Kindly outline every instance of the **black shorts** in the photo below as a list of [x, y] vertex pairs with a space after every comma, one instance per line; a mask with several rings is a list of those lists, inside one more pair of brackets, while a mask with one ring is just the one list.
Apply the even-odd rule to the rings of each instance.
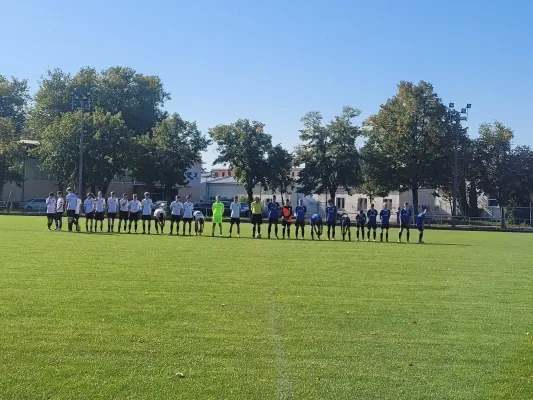
[[192, 216], [191, 218], [189, 218], [187, 217], [186, 219], [184, 216], [183, 221], [186, 224], [187, 223], [191, 224], [193, 220]]
[[400, 225], [400, 229], [405, 229], [409, 230], [410, 228], [409, 224], [407, 223], [403, 224], [402, 222]]
[[115, 212], [108, 212], [107, 216], [109, 220], [110, 219], [114, 219], [112, 220], [116, 219], [117, 213]]
[[94, 210], [93, 212], [86, 213], [85, 218], [88, 220], [94, 220], [95, 216]]
[[178, 222], [178, 224], [181, 220], [181, 215], [176, 215], [172, 214], [171, 217], [171, 222]]
[[289, 220], [282, 219], [282, 226], [290, 226], [292, 223], [292, 221], [287, 221]]
[[330, 227], [336, 227], [336, 221], [327, 221], [327, 226]]
[[154, 215], [154, 220], [156, 220], [160, 222], [161, 223], [163, 223], [165, 220], [165, 215], [163, 214], [159, 215], [161, 216], [155, 217]]
[[372, 229], [376, 230], [377, 228], [377, 223], [375, 222], [370, 222], [367, 224], [368, 228], [368, 229]]
[[79, 213], [75, 213], [74, 218], [74, 219], [78, 220], [80, 218], [80, 214]]
[[48, 220], [54, 220], [56, 217], [56, 213], [47, 213], [46, 216]]
[[382, 231], [384, 229], [388, 229], [390, 228], [390, 224], [388, 223], [382, 223], [381, 226]]
[[75, 215], [75, 210], [67, 210], [67, 217], [73, 218]]
[[252, 223], [255, 224], [262, 224], [262, 215], [260, 214], [252, 214]]
[[363, 223], [358, 223], [360, 222], [356, 223], [356, 227], [359, 228], [363, 228], [363, 229], [365, 228], [365, 224]]
[[341, 221], [341, 227], [346, 228], [348, 228], [349, 229], [351, 225], [350, 221]]
[[138, 221], [139, 219], [139, 212], [130, 212], [129, 215], [129, 220], [132, 221]]
[[424, 227], [417, 227], [417, 228], [419, 232], [423, 232], [424, 231]]
[[277, 218], [269, 218], [269, 224], [277, 224], [279, 223], [279, 219]]
[[63, 212], [56, 212], [55, 215], [55, 219], [57, 220], [61, 220], [63, 217]]
[[122, 220], [127, 220], [129, 216], [128, 213], [129, 215], [128, 211], [120, 211], [119, 214], [119, 219]]
[[151, 221], [152, 219], [152, 215], [144, 215], [143, 213], [142, 218], [142, 220], [145, 221]]
[[95, 220], [98, 221], [103, 221], [105, 218], [105, 216], [104, 212], [96, 212], [95, 215]]
[[205, 221], [205, 219], [203, 218], [198, 218], [200, 219], [195, 219], [195, 223], [198, 223], [200, 225], [204, 225]]
[[301, 228], [305, 227], [305, 221], [296, 221], [295, 224], [296, 227], [303, 227]]
[[235, 224], [240, 225], [240, 218], [233, 218], [232, 216], [231, 220], [231, 224]]

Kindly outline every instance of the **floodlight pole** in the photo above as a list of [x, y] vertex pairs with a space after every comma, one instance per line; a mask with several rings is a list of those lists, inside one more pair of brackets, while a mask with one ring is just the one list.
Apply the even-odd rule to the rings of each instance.
[[83, 199], [83, 161], [84, 139], [84, 111], [87, 110], [90, 114], [91, 110], [91, 92], [88, 92], [80, 97], [76, 95], [76, 90], [75, 88], [71, 94], [71, 101], [72, 111], [78, 110], [82, 110], [80, 121], [80, 139], [79, 146], [80, 150], [79, 159], [78, 190], [79, 194]]

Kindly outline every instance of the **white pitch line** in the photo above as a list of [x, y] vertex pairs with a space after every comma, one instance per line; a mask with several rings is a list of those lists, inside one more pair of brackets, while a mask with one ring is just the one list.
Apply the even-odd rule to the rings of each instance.
[[271, 335], [274, 342], [277, 359], [277, 368], [278, 372], [277, 385], [277, 398], [280, 400], [284, 400], [293, 399], [292, 387], [288, 373], [289, 369], [289, 365], [285, 355], [282, 339], [279, 333], [278, 324], [278, 314], [275, 301], [272, 298], [271, 302], [270, 313], [270, 321]]

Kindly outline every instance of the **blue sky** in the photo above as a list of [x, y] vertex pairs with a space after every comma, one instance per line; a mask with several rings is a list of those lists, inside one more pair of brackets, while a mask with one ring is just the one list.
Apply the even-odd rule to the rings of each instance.
[[[480, 122], [498, 120], [515, 130], [515, 144], [533, 144], [533, 133], [530, 127], [533, 86], [533, 23], [533, 2], [524, 0], [499, 1], [487, 0], [456, 1], [384, 0], [380, 1], [310, 0], [166, 0], [18, 1], [4, 0], [0, 8], [2, 47], [0, 74], [29, 79], [33, 92], [47, 68], [59, 68], [74, 73], [81, 67], [89, 65], [101, 70], [114, 65], [130, 66], [143, 74], [159, 74], [172, 97], [165, 107], [171, 112], [178, 112], [186, 119], [195, 120], [206, 134], [209, 127], [243, 118], [259, 120], [266, 124], [265, 130], [289, 149], [297, 145], [301, 118], [308, 110], [320, 110], [327, 121], [347, 104], [362, 109], [361, 120], [376, 112], [381, 104], [394, 94], [399, 80], [428, 80], [445, 102], [455, 102], [457, 107], [473, 103], [468, 126], [475, 137]], [[209, 165], [216, 155], [212, 148], [203, 158]]]

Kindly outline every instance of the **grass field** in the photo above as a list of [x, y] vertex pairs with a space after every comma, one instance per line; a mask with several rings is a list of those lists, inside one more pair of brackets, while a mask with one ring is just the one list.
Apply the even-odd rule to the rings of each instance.
[[0, 217], [0, 399], [107, 399], [111, 398], [182, 399], [533, 399], [533, 236], [528, 234], [427, 231], [425, 245], [264, 240], [251, 240], [248, 225], [241, 239], [128, 235], [71, 234], [46, 231], [44, 217]]

